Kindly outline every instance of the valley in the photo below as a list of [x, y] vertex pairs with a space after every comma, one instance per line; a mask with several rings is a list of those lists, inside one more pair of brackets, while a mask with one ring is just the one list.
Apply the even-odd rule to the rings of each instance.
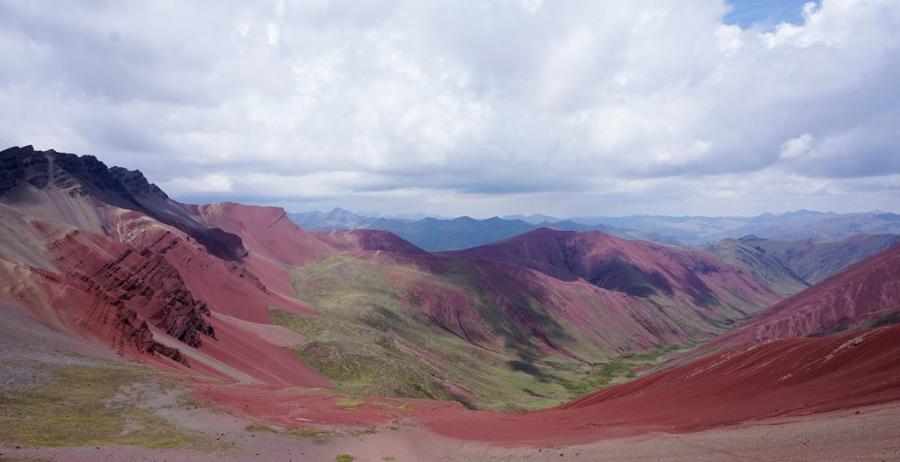
[[[700, 248], [621, 237], [594, 230], [574, 231], [543, 227], [468, 249], [431, 253], [385, 230], [305, 230], [293, 223], [282, 208], [226, 203], [194, 205], [175, 201], [136, 171], [107, 167], [94, 158], [23, 147], [0, 152], [0, 213], [0, 320], [3, 333], [0, 374], [0, 459], [87, 460], [90, 454], [133, 455], [140, 460], [192, 460], [313, 455], [324, 460], [401, 460], [482, 456], [484, 460], [540, 459], [558, 453], [589, 461], [593, 451], [663, 451], [682, 441], [735, 441], [763, 431], [771, 420], [799, 432], [846, 422], [893, 419], [900, 396], [899, 344], [900, 250], [891, 236], [864, 236], [825, 243], [742, 238]], [[882, 431], [860, 451], [886, 451], [895, 435]], [[663, 460], [684, 460], [695, 454], [686, 444]], [[797, 455], [803, 451], [788, 444], [771, 449]]]

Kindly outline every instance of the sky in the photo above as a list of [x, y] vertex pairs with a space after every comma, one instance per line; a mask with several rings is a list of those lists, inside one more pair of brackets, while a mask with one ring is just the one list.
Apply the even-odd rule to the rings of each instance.
[[765, 0], [608, 0], [448, 0], [158, 1], [130, 2], [95, 0], [76, 2], [0, 0], [0, 146], [25, 145], [96, 156], [107, 163], [140, 170], [176, 199], [189, 202], [234, 201], [285, 206], [290, 211], [323, 210], [337, 206], [366, 213], [488, 216], [539, 213], [563, 217], [641, 214], [741, 215], [809, 209], [843, 212], [900, 209], [900, 0], [824, 0], [818, 3]]

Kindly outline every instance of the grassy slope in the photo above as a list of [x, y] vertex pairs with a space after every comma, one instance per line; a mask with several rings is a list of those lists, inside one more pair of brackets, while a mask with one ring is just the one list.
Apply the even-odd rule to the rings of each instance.
[[135, 367], [113, 366], [63, 366], [52, 372], [50, 380], [38, 386], [0, 391], [0, 441], [28, 446], [84, 446], [120, 444], [159, 448], [193, 445], [198, 442], [182, 432], [173, 429], [166, 421], [120, 397], [119, 392], [129, 384], [146, 382], [148, 371]]
[[[528, 343], [528, 338], [501, 315], [464, 267], [443, 276], [425, 273], [407, 265], [374, 263], [348, 256], [338, 256], [294, 271], [293, 275], [298, 296], [320, 310], [318, 316], [304, 317], [281, 311], [272, 311], [274, 321], [304, 335], [308, 341], [294, 349], [301, 359], [331, 379], [340, 390], [356, 394], [455, 399], [474, 407], [504, 410], [532, 409], [554, 405], [635, 375], [632, 368], [656, 359], [648, 356], [622, 359], [603, 351], [578, 351], [582, 357], [592, 358], [592, 365], [559, 355], [542, 355]], [[426, 283], [463, 290], [472, 304], [497, 327], [508, 348], [496, 351], [475, 345], [437, 326], [410, 303], [405, 287], [412, 283]], [[572, 345], [585, 344], [572, 337]], [[564, 335], [571, 332], [560, 325]], [[522, 305], [536, 302], [524, 299]]]
[[708, 246], [707, 250], [711, 251], [724, 259], [753, 272], [757, 278], [779, 293], [789, 296], [805, 290], [809, 285], [806, 281], [776, 258], [750, 244], [734, 239], [727, 239]]

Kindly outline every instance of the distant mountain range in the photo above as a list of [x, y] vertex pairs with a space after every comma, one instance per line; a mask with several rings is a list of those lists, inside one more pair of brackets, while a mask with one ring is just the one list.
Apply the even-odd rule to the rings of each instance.
[[390, 231], [428, 251], [442, 251], [459, 250], [508, 238], [535, 229], [546, 227], [567, 231], [599, 231], [628, 239], [641, 239], [670, 244], [705, 245], [725, 239], [735, 239], [750, 235], [770, 240], [789, 241], [809, 240], [818, 241], [835, 241], [862, 234], [900, 234], [900, 214], [876, 212], [842, 214], [828, 213], [805, 210], [780, 214], [764, 214], [752, 217], [713, 217], [687, 216], [683, 217], [639, 215], [623, 217], [579, 217], [560, 219], [547, 215], [510, 215], [485, 219], [463, 217], [448, 219], [430, 217], [416, 220], [400, 218], [384, 218], [359, 215], [339, 208], [326, 212], [289, 213], [289, 217], [303, 229], [325, 231], [339, 229], [376, 229]]
[[807, 239], [794, 241], [765, 239], [754, 236], [746, 236], [739, 239], [727, 239], [708, 245], [705, 249], [752, 272], [776, 291], [786, 295], [792, 295], [867, 257], [900, 243], [900, 235], [867, 235], [863, 234], [840, 240], [824, 242]]
[[892, 213], [874, 212], [840, 214], [804, 210], [779, 214], [766, 214], [750, 217], [716, 217], [686, 216], [682, 217], [639, 215], [623, 217], [575, 217], [570, 220], [589, 225], [601, 224], [623, 228], [632, 229], [662, 236], [686, 244], [705, 244], [728, 238], [738, 238], [751, 235], [767, 239], [784, 240], [796, 240], [811, 239], [819, 241], [829, 241], [838, 240], [861, 234], [900, 234], [900, 215]]
[[521, 219], [508, 217], [504, 218], [494, 217], [486, 219], [476, 219], [466, 216], [450, 219], [444, 219], [429, 217], [417, 220], [394, 218], [381, 218], [361, 216], [340, 208], [336, 208], [328, 212], [288, 213], [289, 218], [302, 228], [315, 231], [330, 231], [340, 229], [373, 229], [389, 231], [425, 250], [434, 252], [466, 249], [512, 237], [544, 226], [566, 231], [600, 231], [628, 239], [641, 239], [659, 241], [665, 241], [664, 237], [638, 231], [603, 225], [587, 225], [567, 220], [550, 221], [546, 220], [534, 222], [539, 218], [557, 220], [552, 217], [541, 215], [532, 215]]

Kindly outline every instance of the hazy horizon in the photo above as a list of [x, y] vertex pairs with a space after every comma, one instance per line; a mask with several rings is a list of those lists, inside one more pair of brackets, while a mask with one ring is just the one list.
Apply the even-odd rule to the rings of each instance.
[[452, 219], [467, 217], [480, 220], [492, 218], [515, 219], [527, 218], [533, 216], [548, 216], [558, 220], [567, 220], [581, 218], [623, 218], [645, 216], [656, 216], [672, 218], [752, 218], [764, 215], [781, 215], [806, 212], [828, 214], [856, 214], [879, 213], [898, 213], [893, 211], [876, 209], [851, 212], [836, 212], [825, 210], [802, 209], [790, 210], [776, 213], [772, 212], [766, 212], [750, 215], [688, 215], [654, 214], [603, 215], [556, 216], [544, 213], [516, 214], [472, 215], [466, 214], [453, 216], [425, 213], [390, 214], [371, 211], [357, 211], [338, 206], [327, 209], [293, 210], [286, 210], [290, 213], [298, 214], [307, 213], [328, 213], [338, 209], [363, 217], [380, 218], [399, 218], [418, 219], [425, 218]]

